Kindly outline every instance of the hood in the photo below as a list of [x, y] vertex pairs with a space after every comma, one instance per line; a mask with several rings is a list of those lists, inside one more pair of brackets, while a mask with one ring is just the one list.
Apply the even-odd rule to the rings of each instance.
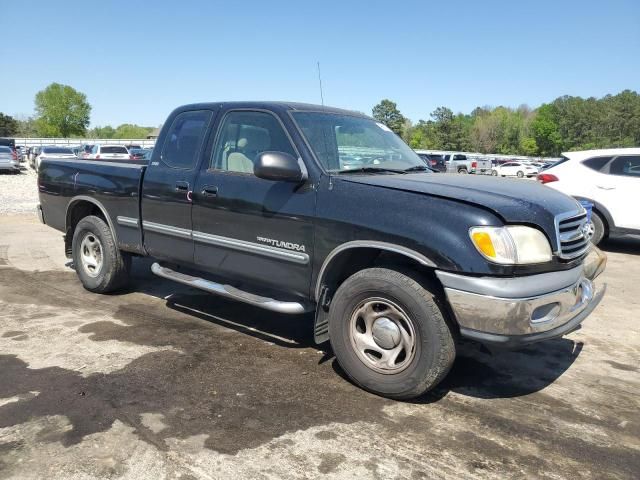
[[385, 188], [406, 191], [458, 201], [488, 209], [508, 223], [528, 223], [542, 226], [546, 228], [550, 226], [555, 230], [554, 221], [556, 215], [571, 212], [577, 212], [583, 208], [576, 200], [566, 195], [534, 181], [518, 179], [509, 179], [480, 175], [442, 174], [407, 174], [353, 175], [342, 177], [345, 181]]

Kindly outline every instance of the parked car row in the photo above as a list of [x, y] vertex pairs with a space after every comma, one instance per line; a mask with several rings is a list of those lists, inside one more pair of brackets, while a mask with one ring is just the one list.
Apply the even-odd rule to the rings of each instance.
[[30, 167], [38, 171], [42, 160], [46, 158], [55, 159], [62, 159], [77, 158], [89, 160], [148, 160], [153, 149], [150, 148], [144, 149], [137, 145], [131, 145], [129, 150], [126, 146], [121, 145], [89, 144], [85, 144], [75, 147], [47, 146], [32, 147], [29, 157]]
[[440, 172], [444, 172], [464, 174], [490, 174], [496, 176], [533, 177], [541, 171], [551, 166], [554, 162], [511, 161], [500, 159], [493, 159], [471, 156], [461, 153], [443, 154], [437, 153], [433, 153], [417, 150], [416, 152], [421, 159], [431, 168]]

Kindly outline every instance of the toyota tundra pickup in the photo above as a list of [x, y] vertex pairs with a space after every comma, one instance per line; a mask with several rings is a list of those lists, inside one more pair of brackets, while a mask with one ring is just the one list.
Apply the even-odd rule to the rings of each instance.
[[[64, 233], [64, 246], [85, 289], [98, 293], [112, 292], [126, 285], [133, 256], [150, 256], [155, 275], [201, 290], [283, 314], [301, 314], [294, 319], [314, 318], [315, 340], [320, 343], [329, 340], [338, 362], [355, 383], [376, 394], [399, 399], [415, 398], [437, 385], [446, 375], [455, 359], [457, 340], [463, 337], [493, 347], [516, 347], [556, 337], [575, 331], [599, 303], [606, 287], [594, 281], [606, 264], [606, 257], [589, 242], [586, 213], [576, 200], [535, 182], [486, 177], [432, 173], [408, 146], [385, 125], [359, 113], [320, 106], [273, 102], [235, 102], [186, 105], [174, 110], [165, 122], [149, 161], [44, 159], [38, 175], [40, 221]], [[358, 153], [359, 167], [345, 166], [345, 151]]]

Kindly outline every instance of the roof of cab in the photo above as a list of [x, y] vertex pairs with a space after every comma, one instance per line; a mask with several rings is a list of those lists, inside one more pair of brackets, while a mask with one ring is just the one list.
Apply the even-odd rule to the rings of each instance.
[[250, 108], [263, 109], [282, 112], [287, 111], [306, 111], [323, 112], [337, 114], [344, 114], [353, 116], [368, 117], [364, 113], [355, 111], [319, 105], [284, 101], [231, 101], [229, 102], [210, 102], [190, 104], [179, 107], [176, 110], [180, 111], [207, 108], [216, 108], [223, 106], [232, 109], [246, 109]]

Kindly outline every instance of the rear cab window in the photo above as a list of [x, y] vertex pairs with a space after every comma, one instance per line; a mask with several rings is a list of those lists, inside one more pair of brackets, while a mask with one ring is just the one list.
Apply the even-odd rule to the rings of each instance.
[[165, 139], [162, 149], [160, 157], [163, 163], [172, 168], [189, 169], [194, 167], [198, 157], [212, 114], [210, 110], [196, 110], [183, 112], [177, 115], [174, 119]]

